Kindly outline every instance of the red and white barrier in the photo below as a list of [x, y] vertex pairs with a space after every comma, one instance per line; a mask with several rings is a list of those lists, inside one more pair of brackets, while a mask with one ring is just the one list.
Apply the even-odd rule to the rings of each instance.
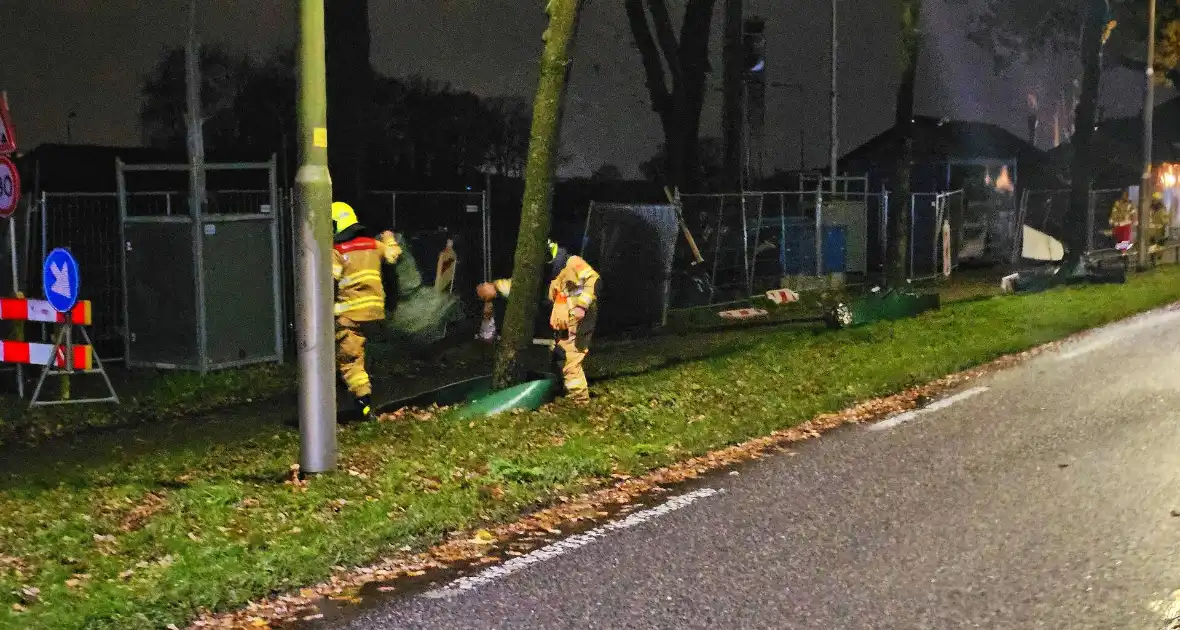
[[[45, 323], [66, 323], [66, 314], [57, 312], [46, 300], [7, 298], [0, 298], [0, 320], [40, 322]], [[90, 301], [79, 301], [70, 313], [70, 324], [88, 326], [92, 324], [92, 309]]]
[[767, 291], [766, 297], [776, 305], [780, 305], [799, 301], [799, 297], [797, 293], [788, 288], [782, 288], [775, 290]]
[[[56, 354], [54, 363], [57, 368], [66, 368], [66, 346], [59, 346], [55, 348], [53, 344], [12, 341], [0, 341], [0, 362], [35, 365], [48, 365], [51, 357]], [[72, 350], [72, 369], [89, 370], [93, 368], [93, 352], [91, 346], [85, 345], [73, 345]]]

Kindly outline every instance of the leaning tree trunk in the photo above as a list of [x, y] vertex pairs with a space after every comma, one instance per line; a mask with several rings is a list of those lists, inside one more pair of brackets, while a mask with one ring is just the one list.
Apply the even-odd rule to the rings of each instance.
[[530, 342], [532, 336], [542, 275], [546, 261], [546, 242], [549, 230], [554, 177], [559, 147], [562, 117], [570, 67], [570, 53], [575, 41], [582, 0], [549, 0], [545, 9], [550, 23], [543, 36], [544, 46], [540, 62], [540, 76], [534, 105], [520, 226], [514, 260], [512, 289], [505, 316], [505, 324], [495, 360], [494, 385], [498, 388], [508, 387], [523, 377], [520, 355]]
[[899, 137], [900, 152], [894, 169], [888, 207], [886, 267], [887, 282], [890, 287], [899, 287], [904, 285], [909, 275], [908, 270], [910, 235], [911, 187], [910, 183], [913, 158], [913, 136], [914, 94], [917, 66], [920, 49], [920, 35], [918, 30], [921, 0], [901, 0], [902, 52], [901, 78], [896, 98], [896, 113], [895, 128]]
[[1096, 123], [1098, 91], [1102, 72], [1102, 40], [1108, 14], [1107, 0], [1090, 0], [1082, 33], [1081, 48], [1082, 78], [1078, 103], [1075, 112], [1075, 133], [1071, 143], [1073, 148], [1071, 172], [1070, 202], [1064, 237], [1068, 260], [1076, 260], [1083, 254], [1087, 242], [1086, 221], [1090, 199], [1090, 191], [1093, 177], [1092, 168], [1091, 144]]

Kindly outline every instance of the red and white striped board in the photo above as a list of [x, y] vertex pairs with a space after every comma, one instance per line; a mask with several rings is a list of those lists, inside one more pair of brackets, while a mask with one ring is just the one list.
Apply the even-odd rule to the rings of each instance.
[[782, 288], [775, 290], [767, 291], [766, 296], [770, 301], [777, 305], [795, 302], [799, 300], [799, 295], [795, 292], [788, 288]]
[[[66, 346], [59, 346], [55, 349], [54, 344], [11, 341], [0, 341], [0, 363], [11, 363], [37, 365], [47, 365], [52, 355], [56, 355], [54, 363], [57, 368], [66, 368]], [[72, 350], [72, 369], [88, 370], [93, 368], [93, 354], [91, 346], [85, 345], [73, 345]]]
[[719, 316], [726, 319], [749, 319], [757, 317], [767, 316], [769, 313], [767, 310], [758, 308], [745, 308], [725, 311], [718, 313]]
[[[7, 298], [0, 298], [0, 320], [41, 322], [46, 323], [66, 323], [66, 314], [57, 312], [46, 300]], [[89, 326], [92, 322], [92, 312], [91, 301], [79, 301], [70, 312], [70, 323], [77, 325]]]

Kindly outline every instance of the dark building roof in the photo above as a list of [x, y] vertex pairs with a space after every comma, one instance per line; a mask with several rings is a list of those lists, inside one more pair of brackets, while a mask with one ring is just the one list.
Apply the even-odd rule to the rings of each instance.
[[[973, 121], [956, 121], [924, 116], [916, 116], [913, 125], [913, 156], [916, 176], [921, 172], [956, 165], [1016, 162], [1018, 183], [1025, 186], [1034, 186], [1043, 182], [1055, 186], [1061, 183], [1056, 167], [1046, 154], [1029, 143], [1003, 128], [993, 124]], [[845, 155], [840, 161], [841, 170], [848, 173], [869, 173], [871, 178], [886, 178], [902, 152], [901, 135], [896, 126], [883, 132]]]
[[[980, 160], [1008, 160], [1038, 152], [1036, 148], [1003, 128], [989, 123], [966, 121], [953, 121], [918, 115], [914, 120], [913, 131], [913, 152], [916, 163]], [[896, 127], [892, 127], [845, 155], [841, 162], [859, 162], [900, 153], [900, 134]]]

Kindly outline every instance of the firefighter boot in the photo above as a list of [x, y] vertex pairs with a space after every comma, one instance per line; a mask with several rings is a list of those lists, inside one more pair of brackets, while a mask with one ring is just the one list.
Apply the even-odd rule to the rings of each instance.
[[362, 396], [356, 398], [357, 409], [361, 416], [365, 420], [377, 420], [377, 416], [373, 409], [370, 396]]

